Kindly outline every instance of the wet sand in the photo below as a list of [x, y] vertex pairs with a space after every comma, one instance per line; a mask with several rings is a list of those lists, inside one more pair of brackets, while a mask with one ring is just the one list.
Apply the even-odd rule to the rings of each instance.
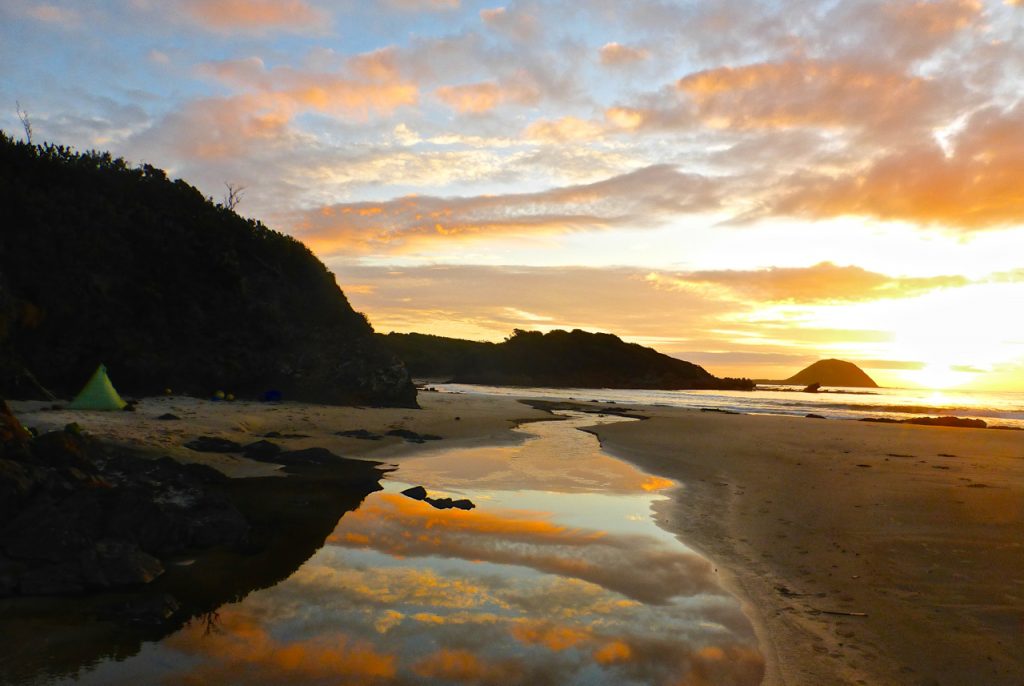
[[765, 685], [819, 685], [824, 684], [1019, 685], [1024, 683], [1024, 436], [1023, 432], [874, 424], [851, 421], [708, 413], [658, 407], [641, 409], [649, 421], [595, 426], [604, 448], [654, 474], [680, 481], [684, 486], [655, 513], [660, 524], [709, 557], [755, 621], [768, 665]]

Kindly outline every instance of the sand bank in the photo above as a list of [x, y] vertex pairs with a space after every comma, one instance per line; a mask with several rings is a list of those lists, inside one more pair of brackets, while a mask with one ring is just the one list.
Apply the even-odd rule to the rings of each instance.
[[[275, 474], [278, 467], [232, 454], [195, 452], [183, 444], [201, 435], [225, 438], [244, 445], [261, 439], [267, 433], [276, 432], [282, 436], [267, 439], [290, 451], [319, 446], [346, 457], [373, 457], [380, 454], [391, 460], [424, 447], [387, 434], [388, 430], [401, 429], [443, 437], [441, 441], [429, 441], [432, 447], [507, 442], [522, 439], [510, 431], [519, 421], [549, 418], [549, 414], [535, 410], [509, 398], [423, 392], [418, 396], [422, 409], [343, 407], [300, 403], [218, 402], [180, 396], [141, 399], [135, 412], [107, 412], [49, 409], [53, 403], [31, 402], [11, 402], [12, 409], [23, 424], [41, 432], [59, 429], [72, 422], [99, 439], [157, 455], [167, 455], [184, 462], [198, 462], [215, 468], [232, 477], [263, 476]], [[362, 429], [381, 436], [378, 441], [339, 436], [335, 432]], [[158, 419], [167, 413], [180, 419]]]
[[819, 686], [825, 684], [1024, 684], [1024, 432], [871, 424], [851, 421], [744, 415], [738, 416], [658, 407], [641, 409], [650, 420], [594, 427], [606, 449], [650, 472], [685, 484], [656, 510], [658, 522], [717, 563], [725, 583], [744, 600], [757, 626], [768, 663], [766, 684]]

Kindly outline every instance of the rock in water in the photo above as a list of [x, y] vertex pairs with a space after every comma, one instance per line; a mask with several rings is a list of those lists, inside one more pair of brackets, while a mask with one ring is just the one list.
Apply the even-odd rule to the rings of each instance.
[[427, 496], [427, 492], [423, 486], [415, 486], [401, 491], [401, 494], [413, 499], [423, 501]]

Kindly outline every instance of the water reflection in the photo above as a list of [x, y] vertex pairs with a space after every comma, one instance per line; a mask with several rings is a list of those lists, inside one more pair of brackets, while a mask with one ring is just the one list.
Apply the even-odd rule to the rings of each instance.
[[[456, 450], [432, 458], [405, 461], [384, 492], [370, 495], [358, 510], [345, 516], [327, 540], [328, 544], [285, 582], [221, 609], [215, 622], [196, 622], [124, 663], [106, 663], [84, 677], [85, 683], [163, 683], [466, 684], [759, 684], [764, 669], [751, 629], [734, 600], [717, 588], [708, 563], [655, 527], [650, 519], [649, 477], [600, 453], [593, 437], [573, 429], [588, 419], [529, 427], [537, 437], [514, 449]], [[478, 503], [476, 511], [438, 510], [399, 494], [409, 483], [424, 484], [429, 491], [456, 491]], [[459, 463], [474, 467], [475, 482], [458, 469]], [[559, 437], [555, 453], [542, 445], [552, 436]]]

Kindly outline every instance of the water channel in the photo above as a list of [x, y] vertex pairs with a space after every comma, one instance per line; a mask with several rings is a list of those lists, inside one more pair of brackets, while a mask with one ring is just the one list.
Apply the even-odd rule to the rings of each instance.
[[[719, 587], [711, 564], [654, 523], [650, 505], [679, 485], [647, 474], [602, 452], [595, 437], [578, 428], [624, 418], [569, 414], [564, 420], [529, 423], [516, 430], [522, 441], [510, 445], [432, 449], [398, 459], [382, 490], [368, 496], [357, 510], [344, 515], [321, 549], [285, 581], [228, 605], [123, 659], [107, 659], [80, 671], [76, 678], [45, 683], [125, 684], [294, 683], [331, 684], [503, 684], [555, 685], [648, 684], [753, 685], [760, 682], [763, 666], [751, 626], [736, 601]], [[432, 497], [469, 498], [475, 510], [440, 509], [400, 493], [412, 485], [423, 485]]]

